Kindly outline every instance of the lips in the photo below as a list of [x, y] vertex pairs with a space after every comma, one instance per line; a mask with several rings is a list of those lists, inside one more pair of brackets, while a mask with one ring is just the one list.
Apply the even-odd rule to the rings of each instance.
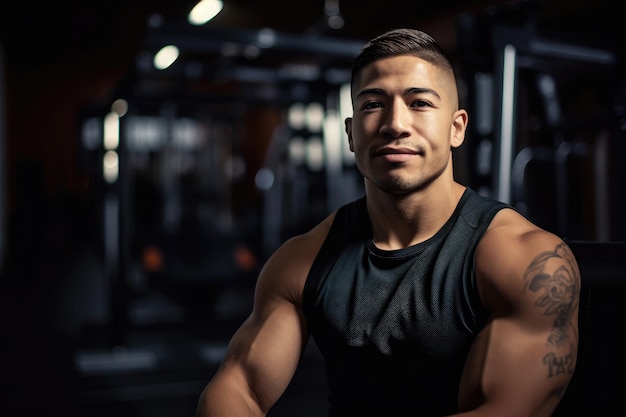
[[373, 151], [373, 157], [377, 157], [390, 163], [402, 163], [406, 162], [410, 160], [416, 156], [421, 154], [420, 152], [414, 149], [405, 147], [394, 147], [386, 146]]
[[414, 149], [403, 147], [387, 147], [389, 146], [378, 149], [373, 154], [373, 156], [401, 155], [416, 155], [421, 153]]

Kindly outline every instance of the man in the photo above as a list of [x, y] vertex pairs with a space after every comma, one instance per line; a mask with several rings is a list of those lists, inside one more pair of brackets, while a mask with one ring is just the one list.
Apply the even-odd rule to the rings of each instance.
[[467, 112], [459, 107], [457, 88], [452, 66], [436, 42], [424, 32], [400, 29], [387, 32], [366, 44], [354, 63], [352, 83], [353, 116], [345, 121], [349, 144], [365, 183], [365, 197], [337, 210], [306, 234], [291, 238], [272, 255], [259, 275], [252, 313], [234, 335], [221, 366], [201, 395], [196, 416], [264, 416], [288, 386], [311, 334], [325, 359], [330, 391], [328, 416], [465, 416], [548, 417], [555, 410], [574, 372], [578, 342], [577, 320], [580, 279], [577, 263], [568, 247], [556, 236], [537, 227], [505, 204], [479, 196], [453, 179], [452, 150], [463, 144], [468, 118]]

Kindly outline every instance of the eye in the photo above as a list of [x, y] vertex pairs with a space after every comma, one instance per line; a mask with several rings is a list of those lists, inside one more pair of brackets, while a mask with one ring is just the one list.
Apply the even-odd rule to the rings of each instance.
[[411, 107], [432, 107], [431, 103], [430, 103], [427, 101], [423, 100], [419, 99], [421, 100], [416, 100], [411, 103]]
[[372, 109], [379, 108], [383, 106], [382, 103], [374, 101], [370, 101], [363, 104], [363, 105], [361, 108], [364, 110], [368, 109]]

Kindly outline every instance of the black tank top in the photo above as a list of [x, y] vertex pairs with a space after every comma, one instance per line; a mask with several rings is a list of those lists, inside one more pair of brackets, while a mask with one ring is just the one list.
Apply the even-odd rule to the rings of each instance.
[[480, 196], [467, 187], [452, 217], [431, 239], [413, 246], [397, 250], [380, 250], [374, 246], [365, 197], [341, 207], [337, 213], [330, 231], [314, 262], [304, 287], [303, 306], [310, 332], [325, 360], [330, 396], [329, 416], [443, 416], [457, 411], [458, 387], [466, 356], [474, 337], [484, 325], [487, 317], [476, 288], [474, 269], [474, 256], [477, 245], [495, 214], [508, 205]]

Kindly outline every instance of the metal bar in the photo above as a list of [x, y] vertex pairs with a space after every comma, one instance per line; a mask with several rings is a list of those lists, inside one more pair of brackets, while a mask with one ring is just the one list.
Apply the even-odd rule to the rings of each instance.
[[1, 43], [0, 46], [0, 274], [4, 273], [4, 266], [6, 246], [5, 239], [7, 232], [5, 231], [6, 223], [5, 219], [6, 217], [6, 175], [7, 165], [5, 162], [6, 131], [5, 106], [4, 98], [6, 94], [4, 72], [5, 63], [4, 58], [4, 51]]
[[611, 238], [611, 227], [610, 194], [609, 189], [610, 179], [608, 173], [608, 162], [610, 159], [609, 134], [606, 130], [602, 130], [597, 135], [594, 144], [594, 188], [596, 192], [595, 200], [595, 205], [596, 239], [600, 241], [609, 241]]
[[506, 45], [503, 50], [502, 85], [501, 115], [498, 162], [497, 192], [496, 198], [501, 201], [507, 203], [511, 203], [511, 174], [514, 144], [515, 100], [516, 68], [516, 49], [511, 45]]

